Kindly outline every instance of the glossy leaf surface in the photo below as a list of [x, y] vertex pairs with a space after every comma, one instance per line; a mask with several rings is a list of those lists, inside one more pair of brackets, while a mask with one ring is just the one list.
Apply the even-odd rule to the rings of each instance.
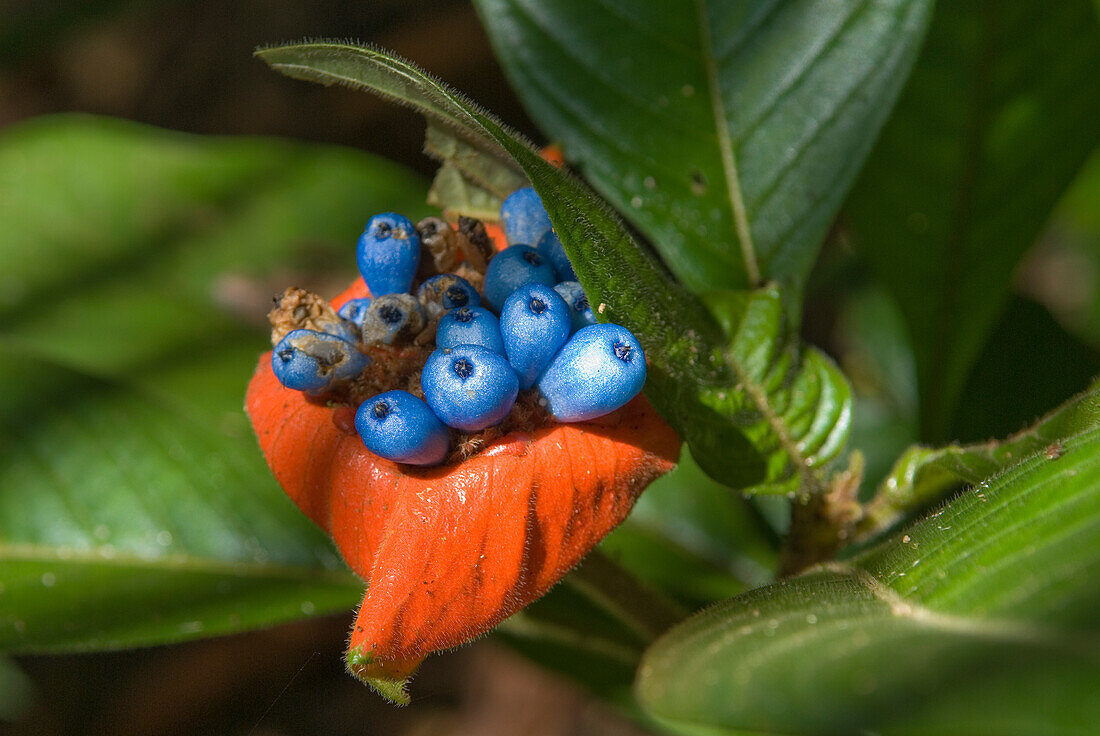
[[[754, 293], [711, 293], [708, 302], [730, 340], [723, 357], [736, 377], [740, 390], [718, 389], [704, 390], [703, 400], [724, 416], [737, 417], [745, 433], [767, 461], [763, 481], [745, 490], [763, 493], [794, 493], [820, 489], [819, 464], [839, 453], [848, 437], [851, 421], [851, 391], [846, 378], [823, 352], [800, 343], [789, 331], [780, 295], [775, 289], [764, 289]], [[722, 454], [723, 448], [716, 444], [708, 447], [700, 440], [699, 447], [711, 451], [709, 457]]]
[[695, 0], [589, 1], [480, 0], [476, 3], [495, 48], [527, 109], [601, 194], [652, 240], [667, 264], [693, 292], [751, 288], [773, 279], [780, 283], [796, 315], [802, 287], [824, 235], [882, 125], [916, 55], [932, 5], [929, 0], [873, 0], [860, 2]]
[[897, 301], [905, 317], [916, 355], [922, 407], [922, 440], [936, 442], [948, 440], [960, 393], [975, 361], [1005, 303], [1013, 270], [1026, 249], [1032, 245], [1052, 206], [1100, 140], [1100, 87], [1093, 82], [1100, 64], [1100, 32], [1094, 6], [1085, 0], [1069, 0], [1050, 5], [1023, 0], [963, 0], [940, 3], [921, 58], [846, 208], [858, 246]]
[[1100, 617], [1100, 432], [1095, 427], [1064, 442], [1060, 455], [1036, 454], [958, 498], [920, 522], [844, 564], [834, 564], [739, 596], [709, 609], [673, 629], [646, 653], [636, 690], [649, 713], [685, 733], [729, 733], [741, 729], [790, 734], [875, 732], [885, 734], [1085, 734], [1100, 719]]
[[967, 445], [953, 445], [937, 448], [914, 446], [899, 457], [894, 467], [880, 485], [876, 497], [870, 505], [863, 527], [880, 528], [888, 526], [908, 511], [914, 511], [939, 500], [945, 493], [963, 484], [973, 485], [1030, 455], [1041, 453], [1057, 458], [1063, 450], [1063, 440], [1087, 429], [1100, 425], [1100, 383], [1094, 382], [1090, 388], [1047, 415], [1030, 428], [1005, 439]]

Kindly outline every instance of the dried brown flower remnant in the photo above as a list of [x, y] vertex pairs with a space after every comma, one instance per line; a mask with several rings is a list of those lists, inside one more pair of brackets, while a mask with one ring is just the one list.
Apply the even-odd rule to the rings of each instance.
[[273, 344], [278, 344], [286, 335], [295, 330], [306, 329], [337, 334], [346, 329], [343, 322], [326, 300], [315, 294], [297, 287], [292, 287], [286, 289], [276, 300], [276, 306], [267, 314], [272, 327], [271, 340]]

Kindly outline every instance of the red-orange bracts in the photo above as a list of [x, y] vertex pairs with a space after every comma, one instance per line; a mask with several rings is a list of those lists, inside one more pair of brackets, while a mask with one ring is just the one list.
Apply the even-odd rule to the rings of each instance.
[[[350, 638], [347, 663], [354, 674], [393, 698], [402, 698], [401, 685], [428, 653], [456, 646], [481, 635], [513, 613], [542, 596], [627, 515], [638, 495], [650, 482], [673, 467], [679, 450], [679, 438], [641, 395], [616, 412], [589, 423], [550, 424], [530, 432], [511, 432], [462, 462], [427, 468], [399, 465], [373, 455], [349, 426], [348, 408], [335, 409], [313, 403], [300, 392], [284, 388], [272, 374], [270, 354], [263, 355], [247, 391], [246, 407], [268, 464], [285, 491], [304, 513], [331, 535], [351, 569], [369, 583]], [[361, 279], [332, 303], [337, 308], [349, 298], [368, 295]]]

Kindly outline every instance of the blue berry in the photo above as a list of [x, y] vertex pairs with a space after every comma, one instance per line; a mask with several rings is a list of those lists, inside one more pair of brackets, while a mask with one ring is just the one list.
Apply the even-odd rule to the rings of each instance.
[[275, 347], [272, 353], [272, 366], [277, 379], [286, 387], [300, 391], [315, 392], [325, 389], [334, 381], [353, 378], [359, 375], [370, 361], [349, 342], [330, 334], [311, 330], [301, 329], [290, 332]]
[[358, 242], [357, 257], [359, 269], [372, 296], [376, 297], [388, 294], [409, 292], [418, 267], [421, 253], [419, 237], [412, 222], [404, 216], [394, 213], [382, 213], [371, 218]]
[[388, 294], [373, 299], [365, 313], [361, 327], [361, 339], [364, 344], [380, 343], [390, 345], [410, 340], [424, 328], [426, 323], [425, 317], [417, 300], [409, 294]]
[[426, 402], [439, 419], [449, 426], [466, 431], [478, 431], [501, 422], [510, 412], [518, 392], [518, 379], [505, 358], [483, 347], [474, 345], [461, 345], [454, 348], [439, 348], [428, 357], [421, 375], [421, 383]]
[[355, 418], [355, 426], [368, 450], [379, 456], [392, 461], [416, 465], [436, 465], [444, 459], [449, 449], [449, 432], [424, 401], [404, 390], [393, 390], [375, 396], [360, 405]]
[[339, 309], [338, 314], [341, 318], [354, 325], [355, 325], [357, 336], [360, 329], [368, 307], [370, 306], [372, 300], [369, 298], [356, 298], [348, 301]]
[[569, 306], [573, 332], [589, 325], [598, 324], [586, 295], [578, 281], [565, 281], [556, 285], [554, 289], [565, 301]]
[[551, 262], [540, 255], [535, 249], [525, 245], [514, 245], [500, 252], [489, 262], [484, 281], [484, 299], [492, 309], [499, 312], [505, 301], [516, 288], [529, 283], [539, 283], [551, 287], [558, 282]]
[[438, 315], [450, 310], [462, 307], [475, 307], [480, 305], [480, 296], [475, 288], [465, 279], [455, 274], [447, 274], [435, 275], [422, 283], [417, 292], [418, 301], [429, 315]]
[[508, 243], [513, 245], [522, 244], [533, 246], [537, 244], [544, 233], [553, 227], [538, 195], [532, 187], [524, 187], [513, 192], [503, 201], [500, 212]]
[[515, 290], [507, 299], [501, 312], [500, 329], [509, 363], [518, 376], [520, 390], [532, 387], [569, 338], [571, 331], [570, 308], [554, 289], [541, 284], [527, 284]]
[[644, 352], [633, 334], [625, 328], [615, 324], [599, 324], [585, 327], [576, 332], [546, 370], [537, 385], [551, 415], [559, 422], [576, 422], [589, 420], [611, 412], [627, 403], [643, 388], [646, 376], [646, 364]]
[[464, 344], [481, 346], [502, 356], [506, 355], [498, 318], [485, 308], [476, 306], [456, 308], [443, 316], [439, 323], [436, 335], [436, 348], [451, 348]]
[[558, 281], [575, 281], [577, 276], [556, 233], [548, 230], [540, 239], [537, 244], [537, 251], [552, 262]]

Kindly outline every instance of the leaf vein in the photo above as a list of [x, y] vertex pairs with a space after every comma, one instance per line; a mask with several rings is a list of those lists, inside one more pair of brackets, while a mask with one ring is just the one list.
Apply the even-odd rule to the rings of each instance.
[[728, 198], [734, 215], [735, 228], [749, 284], [757, 287], [761, 282], [761, 273], [757, 261], [747, 211], [741, 190], [731, 136], [726, 121], [726, 115], [712, 43], [709, 21], [702, 0], [695, 0], [700, 36], [700, 47], [707, 79], [709, 94]]
[[146, 556], [133, 553], [119, 552], [112, 548], [92, 548], [84, 550], [60, 549], [46, 545], [26, 543], [0, 542], [0, 565], [10, 562], [33, 562], [72, 564], [187, 572], [244, 577], [268, 577], [316, 582], [345, 583], [356, 586], [363, 583], [347, 569], [327, 569], [323, 567], [264, 562], [221, 560], [180, 553], [157, 556]]
[[827, 563], [816, 568], [854, 579], [876, 599], [888, 605], [891, 614], [896, 617], [909, 620], [934, 630], [996, 641], [1004, 641], [1030, 645], [1050, 646], [1078, 653], [1085, 649], [1100, 653], [1100, 639], [1082, 631], [1059, 631], [1027, 621], [987, 618], [973, 618], [943, 613], [907, 600], [868, 571], [842, 563]]

